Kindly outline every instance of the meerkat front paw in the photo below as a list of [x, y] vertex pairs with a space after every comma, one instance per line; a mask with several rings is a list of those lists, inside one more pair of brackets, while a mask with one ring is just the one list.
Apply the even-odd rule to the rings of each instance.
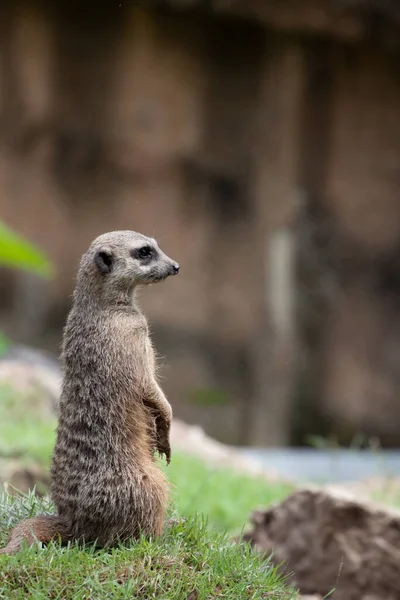
[[170, 430], [170, 423], [161, 417], [159, 415], [156, 419], [156, 446], [157, 450], [161, 457], [165, 454], [166, 461], [168, 465], [170, 463], [171, 453], [170, 442], [169, 438]]

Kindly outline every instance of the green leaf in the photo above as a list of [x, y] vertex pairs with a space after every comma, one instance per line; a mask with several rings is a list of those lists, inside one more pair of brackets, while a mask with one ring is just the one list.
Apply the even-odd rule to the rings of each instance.
[[0, 222], [0, 265], [28, 271], [39, 275], [46, 278], [50, 277], [53, 273], [53, 267], [51, 263], [43, 253], [22, 237], [18, 235], [8, 227], [4, 223]]

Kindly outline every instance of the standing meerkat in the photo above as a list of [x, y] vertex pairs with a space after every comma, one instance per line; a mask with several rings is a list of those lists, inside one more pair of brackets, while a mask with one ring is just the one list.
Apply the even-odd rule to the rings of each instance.
[[157, 536], [162, 533], [168, 499], [168, 484], [154, 457], [156, 450], [170, 462], [169, 434], [172, 416], [171, 407], [157, 382], [155, 354], [149, 336], [147, 322], [136, 303], [135, 292], [138, 286], [158, 282], [179, 272], [179, 265], [162, 252], [155, 240], [133, 231], [114, 231], [96, 238], [81, 259], [72, 305], [63, 334], [62, 355], [63, 379], [56, 444], [53, 454], [51, 472], [51, 495], [58, 513], [50, 516], [42, 515], [23, 521], [11, 532], [9, 544], [0, 553], [17, 552], [23, 539], [32, 544], [36, 540], [45, 543], [60, 537], [63, 544], [76, 539], [106, 547], [140, 535]]

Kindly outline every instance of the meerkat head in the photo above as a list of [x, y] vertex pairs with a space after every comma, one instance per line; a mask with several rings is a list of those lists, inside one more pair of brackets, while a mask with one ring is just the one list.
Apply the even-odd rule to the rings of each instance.
[[94, 276], [97, 283], [97, 288], [101, 287], [110, 291], [129, 292], [139, 285], [144, 285], [159, 282], [172, 275], [176, 275], [180, 268], [178, 263], [166, 255], [159, 247], [156, 240], [133, 231], [115, 231], [101, 235], [93, 241], [88, 251], [83, 255], [78, 279], [82, 281], [88, 281], [88, 275]]

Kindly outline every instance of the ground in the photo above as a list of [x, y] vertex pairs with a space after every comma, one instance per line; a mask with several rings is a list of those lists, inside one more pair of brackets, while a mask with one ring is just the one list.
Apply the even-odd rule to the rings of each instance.
[[[151, 541], [144, 539], [137, 543], [107, 551], [96, 551], [91, 546], [83, 550], [75, 546], [61, 548], [55, 543], [43, 549], [33, 548], [24, 550], [16, 556], [0, 556], [0, 598], [15, 600], [23, 598], [77, 600], [108, 598], [127, 599], [137, 598], [144, 599], [157, 598], [164, 600], [194, 600], [220, 598], [236, 600], [240, 598], [256, 600], [260, 599], [294, 600], [297, 596], [295, 590], [287, 586], [271, 565], [264, 562], [246, 546], [233, 545], [227, 536], [217, 531], [201, 517], [197, 516], [174, 525], [160, 539]], [[25, 516], [53, 510], [47, 501], [40, 501], [32, 495], [16, 501], [5, 495], [0, 500], [0, 519], [1, 543], [5, 541], [4, 530]]]
[[[91, 548], [81, 549], [76, 547], [60, 548], [54, 544], [42, 549], [26, 549], [16, 557], [0, 556], [0, 599], [45, 598], [59, 599], [114, 598], [149, 598], [194, 600], [220, 598], [293, 600], [299, 596], [277, 573], [270, 562], [261, 562], [259, 557], [246, 546], [232, 545], [232, 536], [240, 535], [254, 509], [283, 501], [295, 487], [277, 479], [236, 470], [231, 466], [214, 466], [209, 454], [207, 462], [184, 451], [174, 449], [172, 462], [168, 467], [160, 463], [171, 483], [172, 497], [171, 510], [175, 516], [188, 518], [186, 522], [178, 522], [158, 540], [146, 540], [109, 551], [95, 551]], [[56, 419], [45, 410], [41, 413], [30, 399], [15, 403], [8, 393], [0, 394], [0, 478], [4, 467], [19, 474], [14, 480], [24, 482], [23, 474], [42, 473], [41, 492], [45, 491], [45, 482], [55, 438]], [[5, 545], [9, 528], [26, 516], [54, 510], [46, 497], [39, 498], [33, 494], [12, 497], [5, 492], [0, 498], [0, 546]], [[400, 484], [386, 480], [348, 486], [390, 505], [400, 505]]]

